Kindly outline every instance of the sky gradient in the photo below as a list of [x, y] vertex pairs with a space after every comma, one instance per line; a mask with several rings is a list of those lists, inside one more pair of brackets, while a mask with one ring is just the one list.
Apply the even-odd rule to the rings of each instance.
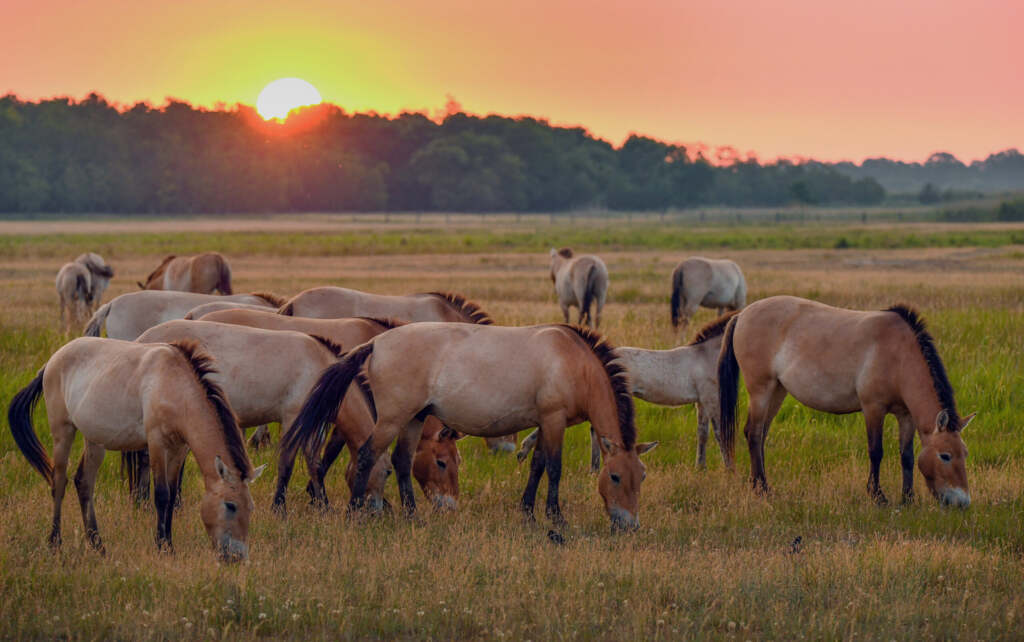
[[558, 124], [580, 125], [617, 145], [634, 132], [682, 144], [730, 145], [768, 160], [779, 156], [858, 161], [871, 155], [922, 161], [933, 151], [949, 151], [967, 162], [1010, 147], [1024, 148], [1023, 13], [1019, 0], [866, 0], [840, 3], [818, 0], [693, 2], [689, 0], [605, 1], [376, 0], [372, 2], [328, 0], [288, 3], [178, 1], [155, 3], [121, 0], [6, 1], [0, 26], [0, 91], [32, 100], [60, 95], [79, 98], [95, 91], [124, 106], [143, 100], [159, 106], [169, 96], [200, 105], [255, 103], [259, 91], [275, 78], [295, 76], [311, 82], [326, 100], [351, 111], [441, 110], [449, 94], [471, 113], [539, 116]]

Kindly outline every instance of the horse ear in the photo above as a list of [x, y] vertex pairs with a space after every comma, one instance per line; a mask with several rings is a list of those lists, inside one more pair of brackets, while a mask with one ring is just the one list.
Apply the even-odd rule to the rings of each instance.
[[946, 409], [942, 409], [937, 415], [936, 419], [936, 423], [935, 427], [937, 432], [943, 432], [947, 430], [949, 426], [949, 415]]
[[215, 467], [217, 472], [221, 479], [225, 481], [229, 481], [230, 472], [218, 454], [215, 458]]
[[602, 452], [604, 452], [606, 456], [613, 456], [618, 451], [619, 447], [614, 443], [602, 436], [599, 441]]
[[642, 455], [652, 450], [659, 445], [659, 441], [653, 441], [644, 443], [636, 444], [635, 448], [638, 456]]
[[143, 290], [145, 289], [145, 285], [141, 282], [138, 281], [136, 282], [139, 288]]
[[974, 412], [969, 415], [961, 420], [961, 423], [959, 429], [962, 432], [967, 426], [967, 425], [971, 423], [976, 416], [978, 412]]
[[246, 484], [251, 484], [259, 478], [266, 468], [266, 464], [263, 464], [253, 470], [253, 472], [249, 478], [245, 480]]
[[446, 426], [438, 433], [438, 441], [442, 441], [448, 439], [455, 441], [460, 439], [466, 436], [447, 426]]

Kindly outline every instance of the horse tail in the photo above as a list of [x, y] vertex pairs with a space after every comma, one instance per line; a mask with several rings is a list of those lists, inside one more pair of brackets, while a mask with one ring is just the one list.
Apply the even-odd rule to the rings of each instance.
[[674, 329], [678, 329], [680, 322], [680, 309], [682, 304], [683, 284], [683, 270], [681, 265], [673, 273], [673, 279], [671, 299], [671, 321]]
[[371, 341], [351, 349], [341, 360], [325, 369], [309, 394], [294, 422], [280, 439], [279, 448], [282, 456], [293, 458], [300, 447], [305, 447], [309, 450], [317, 450], [326, 436], [327, 426], [335, 421], [342, 401], [352, 381], [356, 379], [366, 361], [373, 352], [373, 342]]
[[83, 301], [88, 302], [90, 298], [90, 284], [88, 283], [84, 274], [76, 274], [76, 286], [75, 290], [77, 297]]
[[33, 411], [38, 400], [43, 393], [43, 383], [44, 367], [28, 385], [15, 395], [8, 408], [8, 420], [12, 434], [17, 445], [32, 467], [36, 469], [46, 480], [52, 488], [53, 482], [53, 463], [40, 442], [35, 432], [32, 420]]
[[593, 324], [590, 312], [590, 308], [596, 295], [598, 271], [597, 265], [591, 264], [588, 270], [585, 281], [583, 296], [581, 303], [581, 314], [585, 314], [589, 322]]
[[229, 264], [223, 256], [217, 254], [217, 264], [219, 275], [217, 288], [225, 295], [232, 295], [233, 293], [231, 283], [231, 272]]
[[144, 464], [147, 460], [148, 451], [145, 449], [134, 451], [121, 451], [121, 463], [120, 470], [121, 478], [127, 480], [129, 488], [133, 493], [137, 493], [140, 485]]
[[103, 305], [93, 314], [84, 331], [83, 336], [99, 337], [102, 328], [110, 311], [113, 300]]
[[721, 431], [723, 452], [727, 453], [727, 465], [731, 470], [734, 459], [735, 426], [736, 422], [736, 409], [738, 401], [738, 389], [739, 367], [734, 350], [733, 341], [735, 326], [739, 315], [734, 315], [728, 323], [723, 339], [718, 362], [719, 427]]

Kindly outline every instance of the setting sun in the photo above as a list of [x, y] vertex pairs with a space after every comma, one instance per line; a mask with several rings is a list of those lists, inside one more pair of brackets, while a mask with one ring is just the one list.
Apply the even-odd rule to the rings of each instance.
[[256, 106], [257, 111], [263, 118], [268, 120], [273, 118], [284, 119], [292, 109], [299, 107], [318, 104], [323, 100], [315, 87], [306, 81], [298, 78], [283, 78], [271, 82], [261, 91], [257, 99]]

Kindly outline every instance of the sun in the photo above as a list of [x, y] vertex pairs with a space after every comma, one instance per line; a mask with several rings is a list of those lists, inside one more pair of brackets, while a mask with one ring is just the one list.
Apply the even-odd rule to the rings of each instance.
[[257, 98], [256, 107], [257, 112], [265, 119], [285, 119], [290, 111], [298, 107], [318, 104], [322, 102], [321, 96], [315, 87], [307, 81], [297, 78], [281, 78], [271, 82], [264, 87]]

